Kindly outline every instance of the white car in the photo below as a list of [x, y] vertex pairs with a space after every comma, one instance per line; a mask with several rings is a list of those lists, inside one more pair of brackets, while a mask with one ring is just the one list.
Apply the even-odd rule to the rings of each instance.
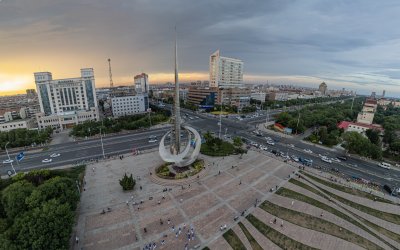
[[151, 143], [154, 143], [158, 141], [159, 140], [152, 138], [154, 139], [151, 139], [147, 142]]
[[3, 160], [3, 164], [9, 164], [13, 162], [15, 160], [9, 159], [5, 160]]
[[266, 146], [262, 145], [261, 144], [259, 148], [262, 150], [267, 151], [268, 149]]
[[42, 163], [48, 163], [52, 162], [52, 159], [44, 159], [43, 158]]
[[331, 158], [331, 160], [339, 163], [341, 162], [341, 160], [337, 158]]
[[299, 162], [299, 158], [297, 156], [293, 155], [291, 157], [293, 161], [298, 162]]
[[322, 162], [323, 161], [331, 164], [332, 162], [332, 160], [326, 157], [321, 157]]
[[312, 154], [313, 152], [309, 149], [304, 149], [303, 151], [307, 153], [308, 153]]
[[58, 153], [54, 153], [50, 155], [51, 158], [55, 158], [60, 156], [60, 154]]
[[275, 144], [272, 140], [268, 140], [267, 143], [267, 144], [271, 145], [275, 145]]
[[268, 141], [273, 140], [269, 137], [265, 137], [266, 140]]
[[287, 144], [288, 147], [294, 148], [295, 146], [292, 144]]

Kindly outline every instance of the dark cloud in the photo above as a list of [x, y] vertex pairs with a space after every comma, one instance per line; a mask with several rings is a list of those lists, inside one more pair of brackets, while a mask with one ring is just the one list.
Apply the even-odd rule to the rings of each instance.
[[[336, 1], [324, 0], [253, 0], [249, 1], [235, 0], [206, 0], [202, 1], [166, 0], [34, 0], [3, 0], [0, 4], [0, 42], [2, 57], [11, 58], [19, 57], [50, 68], [56, 58], [62, 58], [56, 63], [60, 66], [69, 65], [68, 69], [72, 68], [72, 64], [93, 66], [99, 76], [105, 78], [107, 71], [106, 58], [111, 57], [113, 61], [114, 75], [127, 77], [143, 70], [152, 73], [172, 71], [172, 63], [174, 32], [174, 26], [177, 25], [179, 42], [180, 70], [184, 72], [207, 72], [209, 54], [219, 48], [224, 55], [240, 58], [245, 62], [245, 73], [251, 75], [277, 75], [318, 77], [322, 79], [333, 79], [356, 83], [374, 81], [378, 78], [390, 87], [399, 86], [399, 72], [389, 70], [398, 67], [400, 61], [395, 55], [399, 54], [400, 20], [398, 16], [400, 9], [400, 2], [392, 0], [382, 2], [373, 0]], [[360, 72], [366, 73], [362, 81], [358, 79]]]

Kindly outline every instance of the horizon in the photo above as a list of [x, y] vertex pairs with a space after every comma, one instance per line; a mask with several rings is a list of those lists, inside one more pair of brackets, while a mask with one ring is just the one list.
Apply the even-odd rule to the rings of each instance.
[[[96, 88], [108, 86], [108, 58], [111, 58], [113, 78], [116, 85], [131, 83], [134, 75], [144, 72], [149, 75], [150, 84], [158, 84], [173, 81], [174, 26], [177, 25], [180, 76], [181, 82], [208, 80], [209, 56], [219, 48], [222, 56], [241, 59], [244, 64], [244, 82], [251, 83], [315, 87], [322, 82], [326, 82], [329, 89], [345, 89], [365, 94], [386, 90], [387, 95], [400, 97], [400, 78], [399, 59], [392, 56], [399, 52], [397, 28], [400, 23], [396, 15], [400, 9], [400, 3], [392, 0], [381, 4], [372, 1], [360, 1], [336, 3], [328, 1], [256, 1], [252, 4], [228, 1], [207, 1], [201, 2], [172, 0], [167, 7], [161, 3], [123, 0], [117, 4], [88, 0], [83, 2], [76, 0], [56, 2], [48, 0], [30, 1], [24, 0], [0, 1], [0, 33], [5, 38], [0, 41], [3, 59], [0, 63], [0, 94], [21, 93], [30, 88], [35, 88], [33, 72], [48, 71], [57, 79], [79, 76], [79, 68], [90, 67], [95, 69]], [[373, 10], [374, 16], [363, 14]]]

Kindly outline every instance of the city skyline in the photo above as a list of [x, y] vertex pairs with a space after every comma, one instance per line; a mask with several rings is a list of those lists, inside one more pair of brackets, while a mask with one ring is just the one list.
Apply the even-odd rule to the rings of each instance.
[[117, 4], [89, 0], [85, 1], [55, 1], [43, 0], [33, 2], [21, 0], [0, 1], [0, 33], [4, 38], [0, 44], [3, 59], [0, 63], [0, 95], [15, 93], [24, 93], [26, 88], [34, 88], [34, 72], [49, 71], [61, 78], [73, 77], [76, 68], [93, 67], [98, 87], [108, 86], [108, 58], [112, 58], [114, 82], [116, 86], [134, 82], [134, 76], [143, 72], [147, 73], [151, 84], [172, 81], [174, 76], [169, 62], [173, 45], [172, 32], [176, 24], [182, 49], [180, 78], [185, 82], [196, 80], [209, 80], [208, 61], [210, 54], [219, 48], [225, 56], [241, 59], [244, 63], [244, 83], [255, 83], [291, 84], [316, 88], [323, 80], [331, 90], [344, 88], [365, 94], [386, 89], [388, 96], [400, 96], [400, 71], [397, 67], [399, 59], [393, 56], [399, 52], [397, 27], [399, 23], [397, 16], [400, 6], [396, 1], [387, 1], [380, 3], [373, 1], [334, 2], [326, 1], [254, 1], [250, 4], [238, 1], [201, 2], [169, 1], [167, 6], [161, 2], [121, 1]]

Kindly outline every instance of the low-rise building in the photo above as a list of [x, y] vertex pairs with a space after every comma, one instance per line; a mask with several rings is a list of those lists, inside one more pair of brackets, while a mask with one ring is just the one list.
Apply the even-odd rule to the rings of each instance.
[[51, 128], [57, 129], [64, 130], [62, 129], [72, 128], [74, 125], [81, 124], [86, 121], [99, 121], [99, 117], [97, 108], [91, 108], [90, 110], [86, 110], [70, 111], [60, 112], [56, 114], [46, 115], [42, 112], [36, 114], [36, 119], [39, 129], [44, 129], [48, 127], [53, 127]]
[[36, 127], [36, 124], [34, 120], [32, 119], [19, 119], [15, 120], [3, 123], [0, 124], [0, 132], [7, 132], [16, 129], [31, 129]]
[[345, 132], [350, 132], [354, 131], [362, 134], [365, 135], [365, 133], [368, 129], [379, 130], [382, 134], [384, 130], [382, 126], [375, 124], [368, 124], [355, 122], [343, 121], [339, 123], [337, 127], [341, 129], [344, 129]]
[[288, 93], [286, 92], [269, 92], [267, 96], [267, 100], [272, 101], [287, 101], [288, 99]]

